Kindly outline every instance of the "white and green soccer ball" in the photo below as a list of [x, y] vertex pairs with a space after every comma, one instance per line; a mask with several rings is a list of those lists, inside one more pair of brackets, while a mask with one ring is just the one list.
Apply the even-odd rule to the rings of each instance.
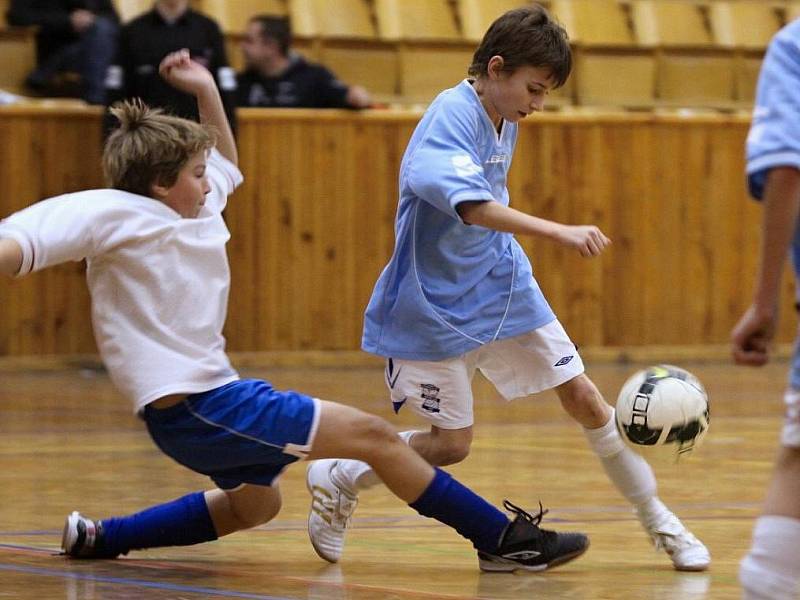
[[704, 439], [709, 426], [709, 398], [700, 380], [684, 369], [670, 365], [657, 365], [638, 371], [625, 382], [619, 394], [616, 407], [616, 424], [624, 440], [634, 447], [659, 446], [671, 447], [680, 455], [689, 453]]

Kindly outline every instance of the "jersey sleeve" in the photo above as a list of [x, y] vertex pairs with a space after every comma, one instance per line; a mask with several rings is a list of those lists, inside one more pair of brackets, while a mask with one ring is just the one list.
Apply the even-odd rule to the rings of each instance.
[[406, 181], [412, 192], [438, 209], [461, 221], [455, 207], [461, 202], [471, 200], [484, 200], [489, 201], [494, 199], [490, 185], [484, 174], [477, 148], [478, 117], [469, 108], [456, 105], [454, 110], [446, 111], [442, 110], [434, 116], [428, 130], [410, 158], [405, 171]]
[[9, 238], [14, 240], [21, 246], [23, 258], [18, 276], [69, 261], [79, 261], [99, 254], [102, 250], [96, 234], [107, 228], [108, 224], [99, 212], [93, 211], [89, 200], [79, 193], [56, 197], [38, 202], [0, 221], [0, 238]]
[[243, 176], [238, 167], [224, 157], [215, 147], [209, 154], [207, 162], [207, 175], [211, 189], [206, 199], [206, 207], [215, 212], [222, 212], [226, 205], [227, 199], [243, 181]]
[[783, 166], [800, 167], [800, 82], [800, 21], [781, 30], [773, 39], [763, 62], [758, 82], [756, 102], [751, 126], [747, 140], [747, 166], [748, 186], [751, 194], [758, 199], [762, 197], [766, 176], [772, 168]]

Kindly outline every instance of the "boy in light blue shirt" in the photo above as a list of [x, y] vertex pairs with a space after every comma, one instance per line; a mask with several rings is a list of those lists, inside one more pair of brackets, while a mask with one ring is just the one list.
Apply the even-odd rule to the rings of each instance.
[[[780, 288], [787, 250], [791, 247], [796, 277], [800, 279], [800, 136], [800, 20], [796, 20], [780, 31], [773, 39], [763, 62], [758, 84], [756, 104], [747, 144], [747, 173], [750, 192], [764, 204], [759, 275], [752, 303], [732, 332], [733, 352], [737, 364], [760, 366], [769, 360], [769, 345], [777, 329]], [[784, 396], [787, 410], [781, 437], [781, 445], [772, 482], [769, 488], [762, 515], [756, 520], [751, 550], [741, 563], [740, 576], [745, 600], [795, 600], [800, 592], [800, 430], [800, 343], [796, 349], [790, 374], [789, 386]]]
[[396, 229], [397, 243], [395, 253], [379, 279], [366, 312], [363, 349], [374, 354], [399, 359], [435, 361], [463, 354], [484, 344], [522, 334], [556, 319], [533, 277], [527, 256], [511, 233], [467, 225], [459, 212], [463, 202], [494, 201], [508, 207], [507, 176], [518, 132], [518, 123], [503, 121], [499, 130], [492, 123], [473, 85], [467, 80], [440, 95], [429, 108], [410, 140], [400, 170], [400, 197]]
[[[566, 33], [542, 7], [534, 5], [506, 12], [491, 25], [475, 54], [466, 81], [441, 93], [427, 110], [412, 137], [401, 164], [395, 252], [378, 281], [366, 312], [362, 348], [386, 358], [386, 380], [396, 412], [405, 405], [431, 423], [430, 432], [404, 432], [399, 435], [433, 465], [460, 463], [470, 451], [473, 421], [471, 380], [478, 368], [508, 400], [554, 388], [567, 412], [583, 426], [590, 444], [615, 486], [629, 500], [656, 546], [665, 550], [678, 570], [705, 570], [711, 561], [708, 551], [657, 497], [654, 474], [645, 460], [626, 446], [615, 426], [614, 412], [585, 373], [580, 356], [539, 289], [529, 261], [513, 234], [541, 236], [574, 249], [587, 258], [600, 255], [611, 241], [594, 225], [565, 225], [532, 216], [510, 208], [506, 181], [517, 136], [517, 122], [542, 108], [547, 92], [564, 84], [571, 70], [571, 55]], [[324, 515], [312, 512], [308, 518], [311, 541], [322, 557], [335, 563], [341, 555], [346, 527], [360, 491], [378, 482], [368, 465], [355, 460], [325, 460], [309, 467], [308, 485], [335, 500]]]

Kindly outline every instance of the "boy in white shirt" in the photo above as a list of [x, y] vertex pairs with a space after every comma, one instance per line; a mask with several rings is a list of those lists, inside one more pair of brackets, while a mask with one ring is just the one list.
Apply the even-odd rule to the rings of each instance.
[[483, 568], [504, 571], [519, 569], [542, 570], [578, 557], [589, 546], [586, 536], [576, 533], [562, 534], [538, 529], [540, 519], [508, 503], [506, 507], [517, 515], [513, 521], [442, 471], [436, 470], [400, 440], [386, 421], [352, 408], [289, 391], [276, 391], [265, 381], [240, 379], [225, 355], [223, 331], [230, 280], [225, 245], [230, 236], [221, 214], [228, 197], [242, 180], [235, 145], [213, 77], [184, 50], [167, 56], [160, 66], [161, 75], [173, 86], [196, 97], [203, 125], [167, 115], [134, 101], [112, 109], [122, 126], [109, 137], [104, 153], [104, 169], [111, 188], [69, 194], [37, 203], [0, 222], [0, 273], [19, 276], [70, 260], [87, 260], [87, 277], [92, 299], [92, 317], [98, 348], [114, 383], [132, 402], [159, 448], [182, 465], [209, 476], [217, 486], [128, 516], [94, 521], [74, 512], [67, 517], [62, 540], [63, 552], [75, 558], [112, 558], [134, 549], [199, 543], [264, 523], [276, 515], [281, 505], [277, 479], [287, 465], [300, 459], [344, 456], [368, 461], [393, 492], [422, 514], [449, 524], [475, 544]]

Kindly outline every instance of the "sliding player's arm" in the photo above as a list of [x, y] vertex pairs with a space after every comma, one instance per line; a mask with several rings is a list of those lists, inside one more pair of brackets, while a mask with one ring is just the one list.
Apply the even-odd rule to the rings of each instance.
[[234, 138], [216, 82], [210, 72], [200, 64], [191, 60], [189, 50], [181, 50], [170, 54], [162, 60], [159, 69], [160, 75], [171, 85], [177, 89], [193, 95], [197, 100], [201, 123], [214, 126], [218, 134], [216, 147], [222, 156], [235, 165], [238, 165], [238, 154]]

